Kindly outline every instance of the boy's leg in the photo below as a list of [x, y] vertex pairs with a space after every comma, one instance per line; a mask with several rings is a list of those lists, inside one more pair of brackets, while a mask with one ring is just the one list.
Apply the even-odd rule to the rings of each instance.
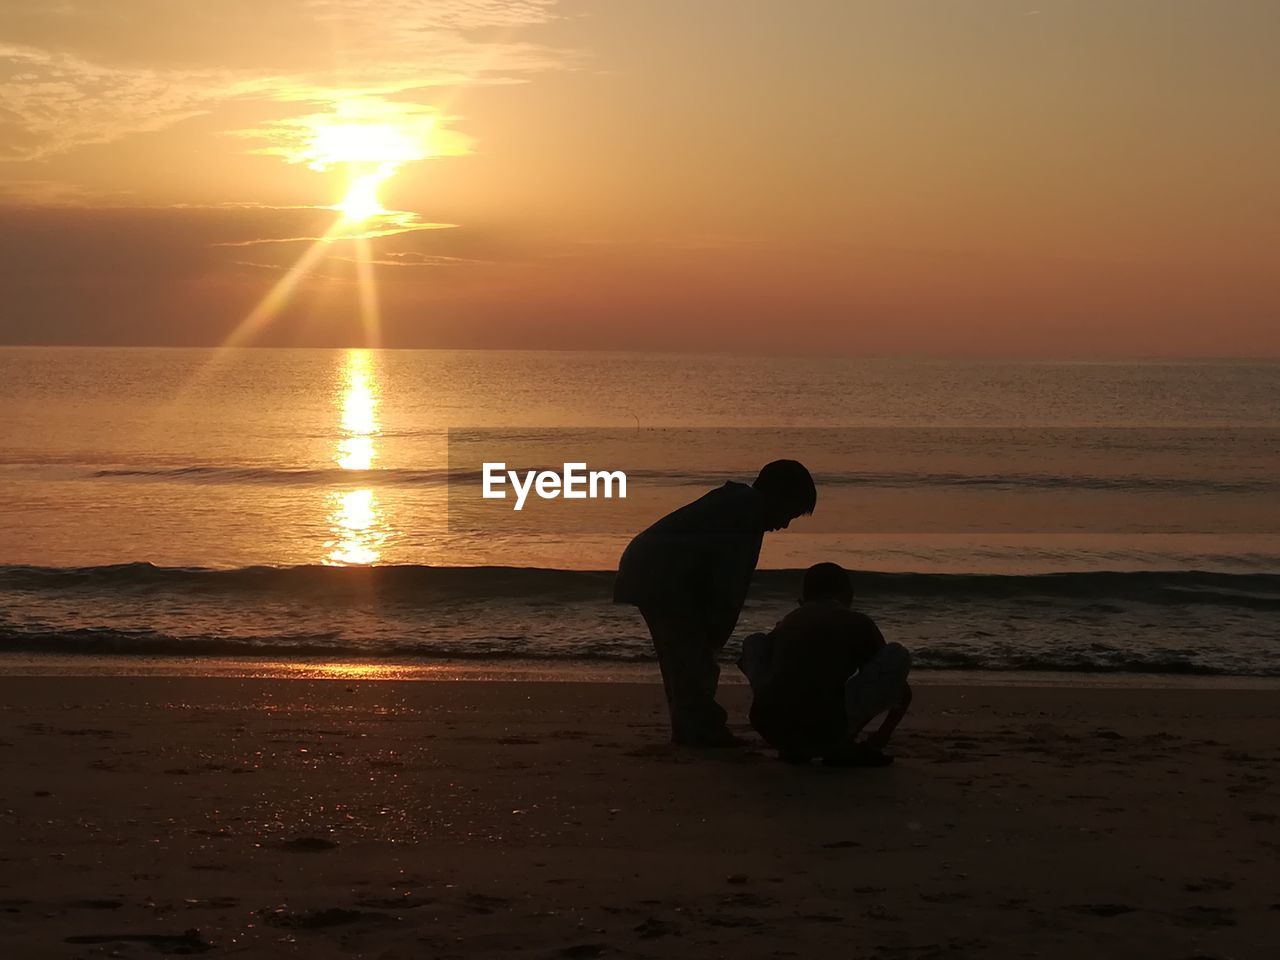
[[908, 689], [907, 680], [911, 664], [911, 656], [905, 647], [897, 643], [887, 643], [845, 684], [845, 701], [850, 737], [854, 737], [876, 716], [903, 705]]
[[674, 742], [711, 745], [731, 738], [726, 726], [727, 713], [715, 700], [719, 671], [715, 650], [707, 638], [705, 629], [697, 617], [641, 608], [641, 613], [650, 631], [661, 670], [670, 715], [672, 738]]

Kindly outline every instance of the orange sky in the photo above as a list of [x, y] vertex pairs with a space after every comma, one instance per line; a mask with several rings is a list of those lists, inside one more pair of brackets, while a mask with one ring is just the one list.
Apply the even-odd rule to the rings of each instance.
[[[1274, 56], [1280, 5], [1266, 1], [876, 0], [220, 0], [7, 0], [0, 16], [0, 343], [272, 344], [703, 349], [1063, 356], [1280, 356], [1280, 75]], [[373, 176], [376, 215], [344, 221], [338, 210], [357, 176]], [[288, 271], [314, 247], [306, 271]]]

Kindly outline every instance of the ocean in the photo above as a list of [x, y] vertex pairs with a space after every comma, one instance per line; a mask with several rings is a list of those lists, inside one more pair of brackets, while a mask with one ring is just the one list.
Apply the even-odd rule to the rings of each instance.
[[[249, 349], [0, 348], [0, 649], [7, 657], [90, 655], [111, 663], [166, 656], [197, 664], [230, 658], [301, 662], [423, 663], [534, 661], [549, 668], [640, 663], [652, 656], [636, 611], [610, 604], [611, 571], [627, 538], [668, 508], [779, 456], [803, 460], [819, 482], [818, 510], [768, 539], [737, 636], [770, 626], [793, 605], [804, 565], [834, 559], [854, 571], [859, 606], [914, 652], [918, 669], [1279, 676], [1280, 664], [1280, 363], [1039, 363], [550, 352]], [[524, 510], [468, 501], [479, 449], [530, 466], [581, 458], [628, 470], [628, 499]]]

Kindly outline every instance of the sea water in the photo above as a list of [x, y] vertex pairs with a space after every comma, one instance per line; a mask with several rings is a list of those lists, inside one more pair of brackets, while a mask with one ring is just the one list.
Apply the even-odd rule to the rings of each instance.
[[[819, 480], [819, 509], [767, 541], [738, 635], [773, 624], [794, 602], [802, 567], [835, 559], [854, 571], [860, 606], [915, 652], [920, 668], [1278, 675], [1280, 667], [1280, 363], [1075, 363], [979, 362], [557, 352], [0, 348], [0, 648], [11, 652], [424, 661], [530, 659], [554, 664], [628, 662], [650, 657], [643, 627], [633, 610], [609, 603], [611, 571], [628, 535], [655, 519], [662, 504], [686, 501], [777, 456], [801, 459]], [[541, 442], [547, 450], [602, 435], [627, 458], [637, 496], [609, 503], [608, 521], [521, 526], [489, 517], [460, 523], [456, 444], [474, 434], [491, 444]]]

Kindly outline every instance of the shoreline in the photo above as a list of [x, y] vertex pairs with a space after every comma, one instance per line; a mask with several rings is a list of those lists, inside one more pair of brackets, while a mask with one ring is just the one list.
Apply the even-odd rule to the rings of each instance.
[[[656, 662], [610, 662], [567, 660], [467, 660], [303, 659], [286, 661], [273, 658], [204, 658], [169, 656], [98, 656], [75, 653], [42, 655], [0, 652], [0, 678], [176, 678], [441, 682], [567, 683], [600, 684], [661, 684]], [[1244, 675], [1051, 671], [933, 670], [913, 669], [912, 682], [923, 686], [1157, 690], [1249, 690], [1280, 691], [1280, 677]], [[745, 679], [732, 663], [722, 663], [720, 685], [725, 688], [746, 687]]]

